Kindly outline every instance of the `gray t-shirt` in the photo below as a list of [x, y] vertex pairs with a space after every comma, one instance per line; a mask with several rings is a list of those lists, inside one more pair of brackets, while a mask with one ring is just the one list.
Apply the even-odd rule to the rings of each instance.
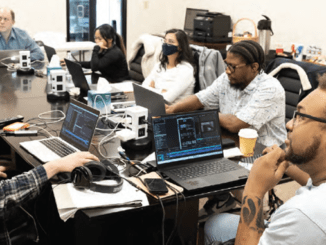
[[271, 146], [275, 144], [281, 145], [286, 139], [285, 116], [285, 92], [281, 84], [277, 79], [266, 74], [267, 73], [258, 74], [250, 84], [242, 91], [231, 87], [227, 74], [224, 73], [216, 79], [211, 86], [206, 89], [199, 92], [196, 95], [205, 108], [218, 108], [222, 114], [230, 114], [234, 115], [241, 120], [249, 124], [252, 128], [257, 130], [259, 137], [257, 141], [258, 142], [266, 146]]
[[310, 178], [306, 185], [297, 190], [296, 195], [280, 207], [276, 211], [272, 216], [270, 224], [265, 230], [259, 241], [259, 245], [282, 244], [286, 244], [305, 245], [309, 244], [318, 245], [326, 245], [326, 239], [326, 183], [319, 186], [313, 186]]

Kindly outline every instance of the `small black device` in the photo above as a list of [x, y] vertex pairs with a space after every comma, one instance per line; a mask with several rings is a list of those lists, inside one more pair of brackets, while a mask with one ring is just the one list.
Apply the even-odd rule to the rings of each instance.
[[0, 128], [4, 128], [3, 127], [13, 123], [15, 122], [19, 122], [23, 121], [24, 117], [20, 115], [16, 115], [18, 116], [8, 118], [0, 119]]
[[223, 138], [222, 141], [223, 148], [234, 147], [235, 145], [235, 141], [229, 138]]
[[[119, 192], [122, 188], [123, 183], [123, 179], [118, 175], [119, 173], [118, 169], [114, 165], [105, 159], [104, 161], [100, 162], [95, 161], [91, 161], [87, 163], [83, 166], [78, 167], [73, 170], [71, 174], [71, 180], [75, 187], [79, 189], [89, 189], [93, 191], [104, 193], [114, 193]], [[106, 185], [94, 183], [96, 181], [107, 180], [107, 179], [116, 181], [116, 185]]]
[[168, 193], [168, 190], [165, 181], [163, 179], [151, 178], [145, 178], [144, 181], [145, 185], [150, 193], [160, 195]]

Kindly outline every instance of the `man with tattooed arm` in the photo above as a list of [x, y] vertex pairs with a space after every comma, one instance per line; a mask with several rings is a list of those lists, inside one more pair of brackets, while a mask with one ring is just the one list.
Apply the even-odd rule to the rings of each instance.
[[[319, 87], [298, 104], [292, 120], [287, 123], [288, 135], [286, 142], [287, 147], [285, 151], [275, 145], [264, 150], [265, 155], [255, 161], [244, 190], [240, 216], [226, 213], [214, 216], [205, 223], [205, 244], [219, 244], [233, 239], [235, 244], [265, 245], [282, 244], [291, 244], [302, 245], [311, 244], [318, 245], [326, 244], [326, 126], [326, 73], [319, 78]], [[297, 190], [296, 195], [280, 207], [272, 216], [269, 222], [263, 220], [263, 196], [277, 184], [285, 172], [303, 186]]]

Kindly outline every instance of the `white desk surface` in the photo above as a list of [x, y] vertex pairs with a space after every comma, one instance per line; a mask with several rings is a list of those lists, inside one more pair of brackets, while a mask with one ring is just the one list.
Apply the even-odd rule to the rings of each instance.
[[56, 45], [53, 48], [58, 52], [64, 51], [79, 50], [92, 50], [93, 48], [96, 44], [95, 42], [87, 41], [84, 41], [80, 42], [67, 42]]

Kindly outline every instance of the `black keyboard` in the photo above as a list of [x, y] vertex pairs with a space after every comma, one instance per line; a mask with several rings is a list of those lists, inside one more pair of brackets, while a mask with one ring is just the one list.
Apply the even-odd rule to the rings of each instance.
[[248, 163], [254, 163], [254, 161], [264, 155], [261, 154], [259, 154], [249, 157], [245, 157], [241, 158], [241, 162]]
[[71, 147], [63, 142], [56, 138], [50, 138], [50, 139], [39, 141], [43, 144], [48, 148], [61, 157], [64, 157], [73, 153], [77, 151]]
[[179, 168], [171, 170], [169, 171], [183, 180], [206, 176], [220, 173], [227, 172], [235, 170], [239, 168], [238, 166], [229, 162], [230, 161], [226, 159], [223, 159], [215, 161], [199, 164], [198, 164], [186, 167]]

